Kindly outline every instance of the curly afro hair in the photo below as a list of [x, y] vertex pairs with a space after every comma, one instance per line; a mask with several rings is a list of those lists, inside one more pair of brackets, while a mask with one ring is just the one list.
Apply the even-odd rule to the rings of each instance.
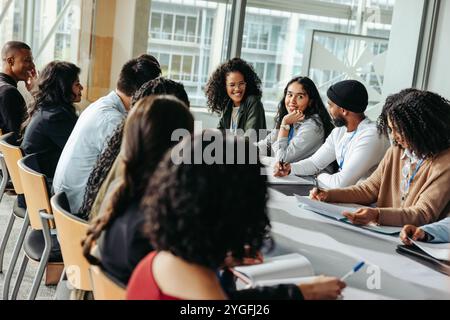
[[[250, 246], [254, 252], [260, 249], [270, 229], [270, 224], [267, 214], [266, 204], [267, 198], [266, 177], [260, 173], [262, 167], [259, 161], [254, 164], [250, 161], [247, 152], [244, 164], [206, 164], [204, 159], [199, 164], [175, 163], [172, 158], [173, 154], [169, 151], [159, 165], [150, 182], [141, 203], [141, 209], [147, 217], [147, 231], [155, 250], [168, 251], [186, 261], [217, 270], [224, 262], [228, 252], [233, 252], [234, 258], [241, 259], [245, 256], [244, 246]], [[185, 138], [178, 147], [194, 158], [194, 150], [203, 151], [210, 149], [212, 142], [208, 142], [200, 136]], [[239, 142], [245, 144], [245, 150], [249, 150], [250, 145], [248, 140], [228, 136], [223, 141], [223, 160], [227, 159], [226, 152], [230, 150], [242, 150]], [[211, 130], [207, 130], [202, 134], [206, 135]]]
[[432, 92], [415, 89], [405, 89], [396, 94], [389, 96], [387, 99], [381, 115], [378, 120], [377, 126], [380, 133], [387, 135], [389, 131], [387, 119], [390, 119], [392, 124], [399, 133], [408, 143], [411, 149], [418, 157], [423, 158], [432, 157], [449, 148], [450, 146], [450, 104], [448, 100], [437, 94]]
[[243, 75], [247, 85], [246, 87], [244, 99], [248, 96], [252, 95], [258, 97], [259, 99], [262, 97], [261, 82], [253, 67], [245, 61], [239, 58], [234, 58], [224, 63], [217, 68], [211, 76], [206, 85], [205, 92], [207, 100], [207, 106], [210, 111], [216, 113], [221, 114], [230, 100], [226, 90], [226, 76], [231, 72], [239, 72]]

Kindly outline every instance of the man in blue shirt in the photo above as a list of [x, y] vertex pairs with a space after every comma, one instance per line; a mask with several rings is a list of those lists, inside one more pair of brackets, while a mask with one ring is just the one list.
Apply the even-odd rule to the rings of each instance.
[[139, 57], [131, 60], [124, 65], [120, 74], [116, 89], [90, 105], [80, 116], [64, 148], [58, 163], [54, 177], [53, 186], [55, 193], [65, 192], [68, 198], [70, 206], [72, 212], [77, 213], [81, 207], [88, 179], [98, 157], [106, 146], [109, 139], [113, 132], [126, 116], [131, 107], [132, 96], [144, 83], [161, 75], [160, 65], [154, 57], [149, 55], [142, 55]]
[[407, 245], [411, 245], [412, 244], [408, 237], [416, 241], [422, 241], [434, 243], [450, 243], [450, 216], [444, 219], [437, 222], [420, 227], [418, 227], [411, 225], [405, 225], [400, 235], [402, 241]]

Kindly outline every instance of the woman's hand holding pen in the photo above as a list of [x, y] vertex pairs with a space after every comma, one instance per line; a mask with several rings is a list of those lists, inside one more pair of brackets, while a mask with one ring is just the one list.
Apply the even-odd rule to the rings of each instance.
[[274, 170], [274, 176], [277, 177], [284, 177], [290, 174], [291, 172], [291, 165], [288, 163], [283, 162], [279, 161], [280, 162], [275, 163]]

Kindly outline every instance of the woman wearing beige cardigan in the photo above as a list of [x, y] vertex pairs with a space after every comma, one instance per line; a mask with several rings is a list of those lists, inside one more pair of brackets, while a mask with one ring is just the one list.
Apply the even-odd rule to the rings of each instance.
[[[448, 100], [434, 93], [413, 89], [407, 89], [388, 97], [378, 122], [378, 129], [381, 134], [389, 135], [393, 145], [388, 151], [376, 170], [366, 181], [351, 187], [340, 189], [323, 190], [313, 189], [310, 194], [311, 198], [319, 201], [356, 203], [365, 206], [354, 213], [347, 212], [343, 213], [351, 222], [362, 225], [374, 222], [381, 225], [396, 226], [402, 226], [406, 224], [421, 226], [444, 218], [450, 214], [450, 104]], [[376, 204], [375, 208], [366, 206]]]

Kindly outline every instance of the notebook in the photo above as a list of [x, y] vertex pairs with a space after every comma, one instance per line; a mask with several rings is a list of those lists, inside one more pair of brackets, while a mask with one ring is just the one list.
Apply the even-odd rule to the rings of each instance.
[[375, 224], [361, 225], [355, 225], [350, 222], [347, 218], [342, 215], [343, 212], [348, 212], [352, 213], [363, 206], [356, 204], [351, 204], [347, 203], [341, 204], [335, 204], [318, 201], [310, 199], [308, 196], [303, 196], [295, 195], [300, 207], [319, 214], [326, 217], [334, 219], [338, 221], [346, 223], [356, 227], [365, 229], [382, 234], [391, 235], [395, 236], [399, 234], [402, 229], [401, 227], [381, 226]]
[[450, 276], [450, 261], [440, 260], [430, 255], [415, 244], [411, 246], [401, 245], [397, 246], [396, 251], [400, 254], [407, 256], [412, 259], [422, 264], [446, 275]]
[[236, 284], [238, 289], [260, 286], [273, 285], [284, 283], [292, 283], [293, 281], [297, 284], [310, 281], [314, 278], [314, 271], [310, 262], [307, 258], [297, 253], [294, 253], [285, 255], [268, 258], [262, 264], [236, 267], [232, 270], [238, 280]]

